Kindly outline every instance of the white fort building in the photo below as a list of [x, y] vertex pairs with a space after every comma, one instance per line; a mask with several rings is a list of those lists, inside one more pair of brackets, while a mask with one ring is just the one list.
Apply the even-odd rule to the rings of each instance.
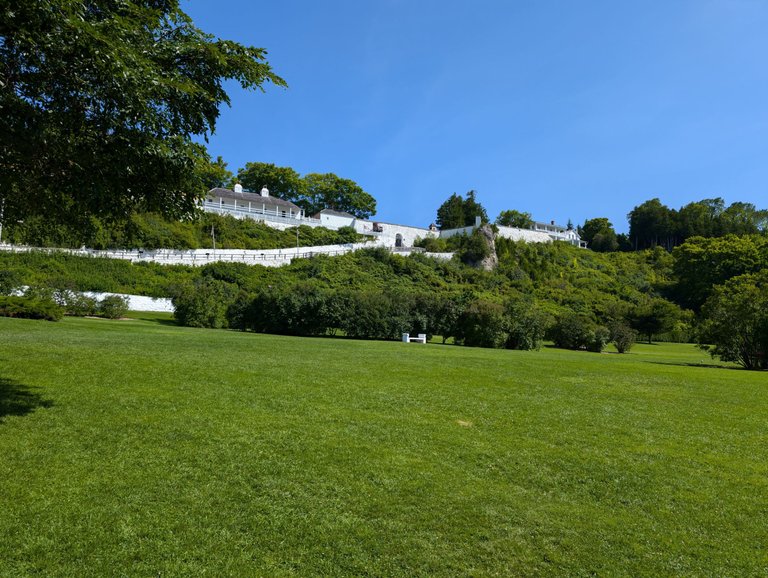
[[[379, 245], [397, 248], [413, 247], [414, 240], [430, 237], [445, 238], [461, 234], [470, 234], [478, 225], [456, 229], [440, 230], [434, 225], [425, 228], [357, 218], [348, 213], [327, 208], [312, 216], [305, 215], [301, 208], [290, 202], [270, 195], [266, 186], [258, 193], [244, 191], [241, 185], [236, 184], [233, 190], [222, 188], [211, 189], [203, 203], [204, 211], [257, 220], [277, 229], [284, 229], [302, 225], [337, 230], [343, 227], [352, 227], [359, 233], [374, 238]], [[579, 247], [587, 247], [576, 230], [558, 225], [552, 220], [549, 224], [536, 222], [528, 229], [498, 226], [498, 236], [528, 242], [548, 243], [555, 241], [563, 241]]]

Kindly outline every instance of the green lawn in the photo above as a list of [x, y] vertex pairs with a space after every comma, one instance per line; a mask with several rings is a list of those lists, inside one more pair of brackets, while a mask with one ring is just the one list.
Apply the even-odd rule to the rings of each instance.
[[141, 315], [131, 320], [68, 319], [55, 323], [0, 318], [0, 575], [137, 576], [309, 576], [662, 575], [743, 576], [768, 574], [768, 375], [716, 366], [691, 345], [639, 345], [627, 356], [546, 350], [525, 352], [335, 339], [305, 339], [175, 327], [161, 316]]

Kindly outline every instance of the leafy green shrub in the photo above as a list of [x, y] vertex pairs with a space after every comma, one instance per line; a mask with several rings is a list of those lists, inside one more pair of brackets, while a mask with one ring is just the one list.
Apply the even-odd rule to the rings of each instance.
[[628, 352], [634, 344], [637, 336], [637, 332], [624, 323], [617, 323], [611, 329], [611, 334], [610, 339], [620, 354]]
[[550, 336], [556, 347], [567, 349], [579, 349], [586, 348], [592, 341], [594, 337], [594, 322], [586, 316], [570, 312], [558, 317], [550, 330]]
[[502, 347], [507, 340], [508, 335], [507, 328], [507, 320], [503, 307], [496, 303], [478, 300], [468, 305], [458, 321], [457, 339], [465, 345], [471, 346], [495, 348]]
[[125, 316], [128, 311], [128, 299], [129, 298], [117, 295], [111, 295], [103, 298], [98, 304], [98, 313], [99, 315], [108, 319], [119, 319]]
[[550, 336], [556, 347], [575, 350], [584, 349], [594, 352], [601, 352], [610, 339], [610, 331], [606, 328], [595, 324], [590, 318], [585, 315], [571, 312], [560, 315], [550, 330]]
[[228, 308], [233, 304], [238, 293], [237, 286], [219, 280], [203, 277], [196, 280], [193, 284], [185, 285], [178, 289], [176, 295], [171, 299], [175, 308], [174, 317], [183, 325], [192, 327], [213, 328], [223, 328], [228, 326], [227, 313]]
[[597, 326], [593, 328], [590, 338], [585, 347], [589, 351], [599, 353], [603, 351], [610, 339], [610, 331], [606, 328], [601, 326]]
[[510, 349], [525, 350], [538, 350], [545, 335], [548, 323], [548, 316], [533, 303], [521, 301], [510, 301], [506, 307], [508, 334], [505, 346]]
[[21, 277], [17, 271], [4, 269], [0, 271], [0, 295], [9, 295], [23, 284]]
[[94, 316], [98, 314], [99, 305], [97, 299], [72, 291], [60, 291], [58, 294], [58, 301], [64, 307], [66, 315], [82, 317], [89, 316]]
[[58, 321], [64, 316], [64, 309], [52, 300], [46, 300], [28, 297], [12, 296], [0, 296], [0, 316], [9, 317], [47, 320], [52, 321]]

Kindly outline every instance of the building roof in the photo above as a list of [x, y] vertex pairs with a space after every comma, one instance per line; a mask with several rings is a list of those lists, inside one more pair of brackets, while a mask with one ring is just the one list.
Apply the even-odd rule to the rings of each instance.
[[294, 212], [300, 212], [301, 208], [291, 202], [272, 196], [262, 196], [258, 193], [246, 192], [236, 192], [232, 190], [223, 188], [213, 188], [208, 193], [209, 198], [218, 197], [246, 202], [251, 202], [257, 205], [264, 205], [272, 207], [279, 207], [283, 210], [291, 210]]
[[320, 211], [317, 215], [324, 214], [355, 219], [357, 218], [356, 216], [347, 212], [335, 210], [336, 209], [329, 209], [327, 208]]

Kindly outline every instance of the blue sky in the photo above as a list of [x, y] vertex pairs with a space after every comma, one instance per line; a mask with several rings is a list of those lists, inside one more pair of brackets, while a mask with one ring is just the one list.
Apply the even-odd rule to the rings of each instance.
[[609, 217], [619, 231], [627, 230], [626, 215], [636, 204], [657, 196], [671, 208], [712, 196], [768, 206], [768, 3], [762, 0], [624, 1], [572, 0], [345, 0], [307, 1], [187, 0], [182, 6], [200, 28], [212, 34], [267, 49], [273, 69], [289, 83], [289, 89], [267, 88], [266, 93], [243, 91], [231, 85], [232, 108], [224, 108], [208, 147], [213, 156], [222, 155], [233, 172], [249, 161], [268, 162], [306, 172], [330, 172], [354, 180], [377, 199], [379, 220], [424, 226], [434, 220], [436, 208], [451, 194], [474, 190], [492, 218], [505, 209], [528, 211], [538, 220], [581, 223], [589, 217]]

